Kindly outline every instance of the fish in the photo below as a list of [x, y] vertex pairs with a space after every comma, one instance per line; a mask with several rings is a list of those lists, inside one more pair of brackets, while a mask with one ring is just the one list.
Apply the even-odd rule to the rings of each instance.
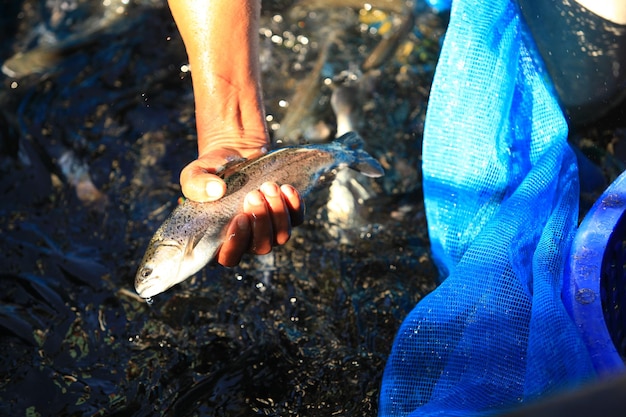
[[358, 122], [356, 113], [358, 112], [360, 91], [356, 84], [351, 85], [345, 84], [347, 85], [340, 85], [333, 90], [330, 101], [336, 120], [336, 135], [339, 137], [347, 133], [356, 131], [356, 126]]
[[287, 111], [280, 123], [280, 126], [274, 135], [283, 139], [284, 143], [295, 144], [301, 139], [319, 142], [323, 137], [324, 133], [319, 134], [315, 126], [319, 121], [318, 117], [314, 113], [314, 109], [321, 95], [320, 91], [322, 84], [322, 71], [324, 67], [328, 62], [330, 49], [337, 42], [338, 36], [338, 31], [333, 28], [328, 30], [326, 36], [322, 36], [321, 44], [319, 49], [319, 53], [314, 65], [309, 74], [300, 82], [289, 102], [290, 103]]
[[[371, 199], [375, 194], [371, 183], [367, 182], [360, 183], [354, 170], [343, 170], [338, 172], [329, 187], [328, 199], [326, 205], [328, 224], [326, 228], [327, 232], [336, 239], [345, 244], [350, 244], [355, 235], [353, 232], [363, 226], [366, 221], [362, 213], [364, 202]], [[365, 77], [361, 77], [355, 82], [339, 85], [333, 89], [330, 102], [336, 119], [336, 132], [338, 137], [348, 132], [356, 132], [359, 120], [362, 115], [360, 107], [364, 95], [363, 84], [370, 82]]]
[[99, 2], [73, 1], [46, 1], [44, 16], [47, 16], [42, 23], [31, 27], [22, 35], [29, 40], [28, 45], [36, 41], [37, 45], [31, 49], [19, 51], [2, 63], [0, 71], [8, 77], [17, 79], [35, 74], [44, 74], [56, 70], [63, 60], [77, 52], [84, 52], [95, 44], [106, 42], [104, 39], [117, 37], [136, 27], [140, 27], [145, 20], [145, 12], [150, 6], [135, 8], [133, 4], [129, 4], [129, 0], [104, 0]]
[[414, 27], [416, 18], [411, 9], [408, 9], [403, 16], [401, 22], [398, 26], [393, 28], [393, 30], [388, 36], [384, 37], [367, 57], [362, 64], [362, 70], [365, 72], [378, 68], [389, 62], [391, 58], [398, 48], [401, 43], [408, 35]]
[[200, 203], [188, 199], [176, 207], [170, 215], [157, 230], [149, 243], [135, 278], [135, 288], [139, 296], [147, 300], [182, 282], [200, 270], [212, 260], [226, 238], [225, 233], [232, 218], [242, 211], [245, 196], [268, 181], [293, 185], [304, 199], [311, 191], [332, 178], [337, 170], [349, 167], [369, 177], [376, 178], [384, 175], [383, 167], [363, 149], [363, 139], [355, 132], [349, 132], [330, 143], [289, 146], [273, 150], [262, 156], [228, 166], [220, 172], [227, 186], [227, 193], [217, 201]]
[[[128, 0], [109, 0], [106, 6], [104, 2], [81, 2], [75, 10], [70, 7], [66, 11], [50, 10], [51, 15], [64, 22], [56, 22], [56, 31], [60, 33], [66, 25], [71, 26], [73, 32], [66, 37], [58, 40], [48, 32], [44, 30], [43, 36], [37, 33], [43, 30], [38, 27], [34, 28], [29, 36], [41, 38], [39, 45], [29, 50], [17, 52], [2, 63], [0, 71], [8, 77], [17, 79], [34, 74], [44, 74], [54, 70], [66, 58], [74, 53], [82, 51], [98, 42], [102, 42], [102, 38], [118, 36], [141, 24], [143, 17], [133, 10], [132, 15], [128, 9]], [[72, 14], [92, 16], [69, 24], [77, 19], [72, 18]]]

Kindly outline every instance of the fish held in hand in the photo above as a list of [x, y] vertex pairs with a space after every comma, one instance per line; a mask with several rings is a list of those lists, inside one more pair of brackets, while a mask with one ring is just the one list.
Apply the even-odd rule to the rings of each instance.
[[155, 233], [149, 244], [135, 279], [135, 288], [140, 297], [147, 299], [163, 292], [193, 275], [213, 259], [224, 241], [227, 228], [232, 218], [243, 210], [244, 197], [250, 192], [257, 189], [265, 182], [274, 182], [278, 184], [290, 184], [297, 189], [303, 198], [323, 179], [330, 177], [333, 170], [349, 167], [369, 177], [379, 177], [385, 174], [379, 163], [362, 149], [363, 141], [357, 133], [350, 132], [330, 143], [287, 147], [277, 149], [257, 158], [229, 166], [221, 172], [227, 187], [227, 193], [217, 201], [200, 203], [188, 200], [176, 207]]

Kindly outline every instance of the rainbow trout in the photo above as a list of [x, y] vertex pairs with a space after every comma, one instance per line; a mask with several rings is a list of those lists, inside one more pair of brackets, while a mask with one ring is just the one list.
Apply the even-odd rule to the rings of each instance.
[[378, 177], [385, 174], [378, 162], [362, 149], [362, 139], [355, 132], [350, 132], [330, 143], [287, 147], [275, 150], [255, 159], [247, 160], [228, 167], [220, 172], [228, 188], [225, 196], [215, 202], [201, 203], [188, 200], [176, 207], [152, 237], [135, 278], [135, 288], [140, 297], [148, 299], [163, 292], [193, 275], [213, 259], [224, 240], [227, 227], [233, 217], [243, 210], [244, 197], [267, 181], [292, 185], [298, 190], [303, 198], [318, 184], [331, 176], [334, 170], [346, 167], [354, 169], [369, 177]]

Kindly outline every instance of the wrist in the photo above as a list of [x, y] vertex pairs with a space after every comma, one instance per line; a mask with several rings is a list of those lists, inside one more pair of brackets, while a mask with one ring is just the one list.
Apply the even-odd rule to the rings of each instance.
[[254, 129], [238, 130], [230, 128], [220, 131], [205, 132], [204, 136], [200, 136], [200, 129], [198, 132], [198, 150], [199, 158], [204, 156], [218, 153], [223, 156], [226, 163], [228, 159], [240, 157], [247, 158], [252, 158], [265, 153], [269, 150], [269, 138], [265, 129]]
[[[207, 82], [213, 86], [209, 89], [196, 87], [194, 82], [194, 92], [196, 96], [196, 122], [198, 137], [198, 146], [200, 154], [204, 153], [206, 149], [213, 149], [217, 147], [232, 147], [244, 150], [256, 149], [269, 145], [269, 137], [259, 88], [250, 77], [245, 77], [234, 80], [232, 78], [227, 81], [211, 72], [200, 74], [198, 82]], [[219, 82], [211, 82], [209, 78], [219, 78]]]

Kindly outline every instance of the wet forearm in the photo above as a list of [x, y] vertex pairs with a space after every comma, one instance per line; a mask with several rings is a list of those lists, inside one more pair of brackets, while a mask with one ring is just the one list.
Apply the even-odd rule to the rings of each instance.
[[196, 109], [199, 154], [202, 155], [208, 147], [219, 146], [221, 141], [241, 140], [241, 147], [261, 147], [267, 140], [267, 134], [260, 91], [260, 73], [258, 59], [258, 25], [261, 3], [257, 0], [238, 1], [226, 0], [169, 0], [169, 5], [186, 47], [191, 67]]

